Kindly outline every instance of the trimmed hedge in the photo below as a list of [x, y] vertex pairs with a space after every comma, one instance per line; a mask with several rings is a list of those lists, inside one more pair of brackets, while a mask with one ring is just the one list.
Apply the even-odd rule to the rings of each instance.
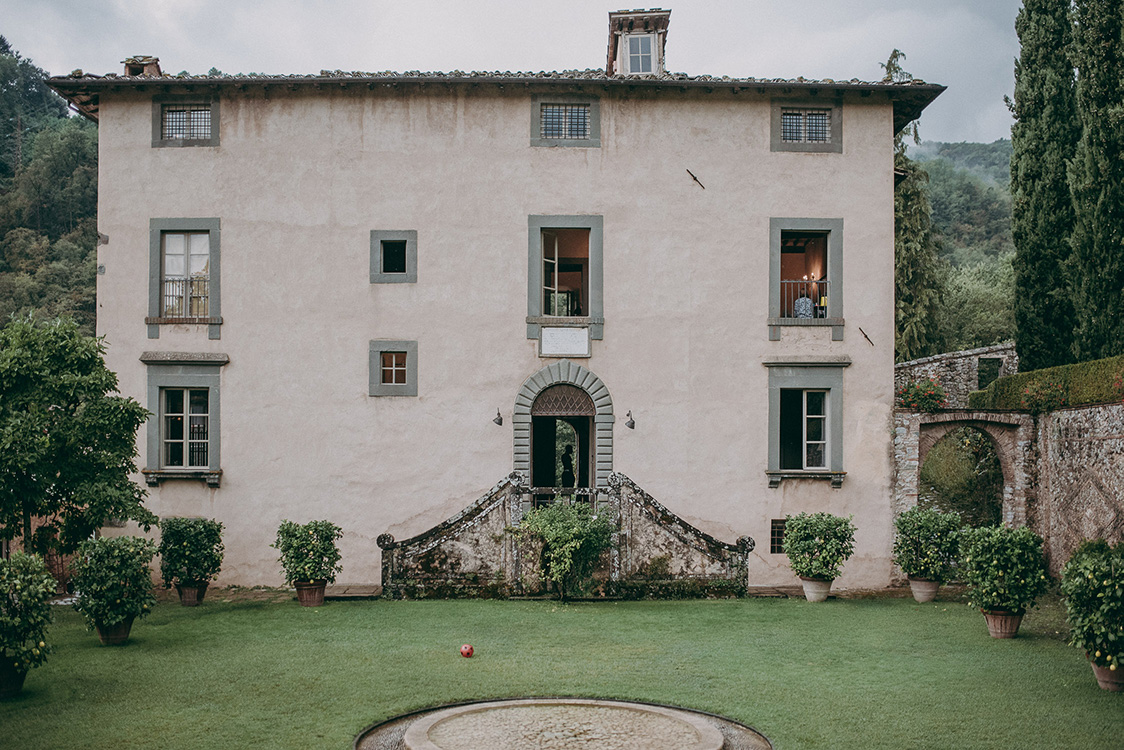
[[1124, 354], [1115, 357], [1037, 370], [1004, 377], [993, 382], [984, 390], [969, 393], [969, 407], [975, 409], [1008, 409], [1040, 412], [1063, 406], [1075, 406], [1124, 400]]

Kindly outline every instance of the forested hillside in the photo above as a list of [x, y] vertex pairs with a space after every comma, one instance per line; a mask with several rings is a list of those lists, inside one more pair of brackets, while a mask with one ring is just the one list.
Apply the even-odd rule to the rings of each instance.
[[93, 124], [79, 117], [68, 117], [65, 103], [42, 83], [47, 74], [17, 52], [0, 36], [0, 321], [6, 321], [10, 315], [37, 311], [48, 318], [66, 314], [76, 319], [85, 333], [94, 333], [95, 307], [97, 173], [97, 130]]
[[926, 142], [910, 148], [910, 156], [918, 160], [929, 176], [928, 187], [933, 226], [937, 236], [942, 267], [942, 300], [939, 324], [939, 349], [947, 351], [984, 346], [1013, 338], [1015, 334], [1013, 311], [1014, 277], [1012, 262], [1014, 251], [1011, 235], [1011, 200], [1008, 188], [1011, 141], [1003, 139], [990, 144]]

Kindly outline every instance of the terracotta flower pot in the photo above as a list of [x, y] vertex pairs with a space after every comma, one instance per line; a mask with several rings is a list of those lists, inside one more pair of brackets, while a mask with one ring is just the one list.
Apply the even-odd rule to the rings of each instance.
[[1118, 668], [1115, 670], [1091, 663], [1094, 674], [1100, 687], [1105, 690], [1115, 692], [1124, 692], [1124, 669]]
[[1005, 610], [981, 610], [987, 623], [990, 637], [1003, 639], [1015, 637], [1019, 629], [1024, 613]]
[[802, 584], [806, 600], [810, 602], [822, 602], [826, 600], [833, 582], [831, 579], [825, 579], [801, 577]]
[[324, 595], [326, 587], [326, 580], [321, 579], [316, 581], [294, 581], [298, 600], [301, 606], [310, 607], [321, 606], [324, 601]]
[[933, 601], [936, 597], [940, 582], [924, 579], [909, 578], [909, 584], [915, 601], [919, 603], [925, 603]]
[[125, 643], [129, 637], [134, 619], [135, 617], [131, 616], [113, 626], [104, 626], [99, 624], [95, 624], [95, 628], [98, 634], [100, 640], [103, 645], [121, 645]]
[[9, 660], [5, 659], [0, 662], [0, 700], [13, 697], [21, 692], [27, 673], [27, 669], [18, 669]]
[[203, 582], [198, 584], [176, 584], [175, 587], [178, 593], [182, 606], [198, 606], [203, 600], [208, 586], [208, 582]]

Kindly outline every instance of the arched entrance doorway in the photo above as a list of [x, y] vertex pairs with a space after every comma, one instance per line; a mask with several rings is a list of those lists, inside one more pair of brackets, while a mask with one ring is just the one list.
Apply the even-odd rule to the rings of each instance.
[[539, 393], [531, 407], [531, 466], [530, 485], [536, 488], [589, 488], [594, 462], [592, 430], [596, 409], [592, 399], [584, 390], [569, 384], [558, 384], [548, 387]]
[[[513, 468], [533, 486], [560, 487], [565, 445], [572, 445], [574, 482], [577, 488], [604, 489], [613, 470], [613, 403], [607, 387], [593, 372], [569, 360], [561, 360], [541, 369], [524, 382], [515, 399], [513, 419]], [[543, 478], [551, 480], [548, 484], [538, 485]], [[569, 389], [554, 389], [558, 386], [569, 386]], [[559, 449], [559, 434], [563, 439]]]

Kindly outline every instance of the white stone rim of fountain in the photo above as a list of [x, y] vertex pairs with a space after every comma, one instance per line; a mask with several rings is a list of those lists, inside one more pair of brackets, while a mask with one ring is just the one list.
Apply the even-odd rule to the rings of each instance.
[[[468, 715], [509, 708], [552, 706], [586, 706], [613, 709], [657, 716], [675, 721], [694, 730], [698, 738], [694, 745], [676, 745], [676, 750], [722, 750], [724, 738], [720, 730], [702, 714], [661, 706], [623, 701], [571, 698], [526, 698], [483, 702], [451, 707], [419, 718], [408, 727], [403, 737], [403, 746], [409, 750], [448, 750], [430, 740], [430, 732], [441, 723], [452, 721]], [[637, 750], [646, 747], [669, 747], [665, 745], [634, 744]], [[463, 745], [458, 750], [467, 747]]]

